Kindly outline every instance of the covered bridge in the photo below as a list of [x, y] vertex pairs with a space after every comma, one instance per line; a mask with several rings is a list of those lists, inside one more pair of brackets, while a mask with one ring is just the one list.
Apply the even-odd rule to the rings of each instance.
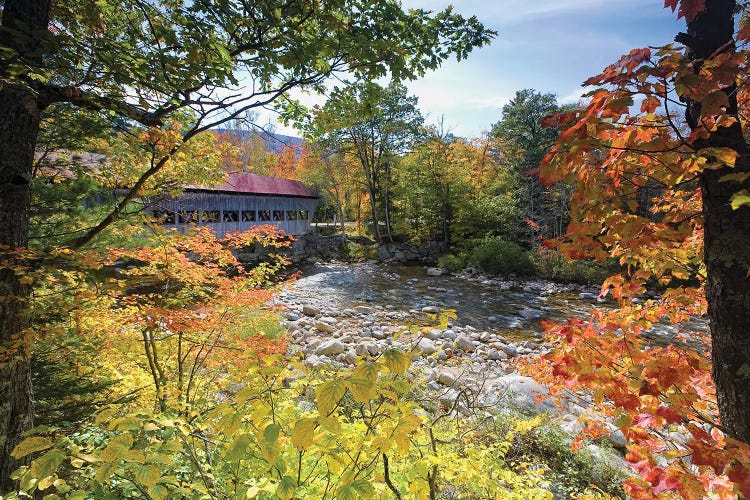
[[242, 232], [254, 226], [267, 224], [276, 225], [288, 234], [299, 235], [307, 231], [319, 200], [317, 193], [300, 181], [264, 176], [248, 173], [231, 173], [227, 182], [212, 187], [192, 185], [186, 186], [181, 197], [151, 200], [149, 209], [153, 217], [159, 220], [166, 226], [181, 229], [191, 225], [204, 225], [210, 227], [219, 238], [236, 230]]

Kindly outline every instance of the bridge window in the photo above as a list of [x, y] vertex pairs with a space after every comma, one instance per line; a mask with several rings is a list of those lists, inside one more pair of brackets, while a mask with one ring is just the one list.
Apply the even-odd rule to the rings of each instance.
[[237, 211], [223, 211], [223, 222], [238, 222], [239, 218], [239, 212]]
[[202, 212], [201, 216], [204, 223], [216, 223], [220, 222], [220, 212], [217, 210], [208, 210]]
[[300, 210], [298, 216], [299, 220], [307, 220], [308, 218], [308, 211], [306, 210]]
[[298, 212], [296, 211], [286, 211], [286, 220], [297, 220], [298, 218]]
[[282, 210], [274, 210], [272, 213], [272, 220], [275, 221], [283, 221], [284, 219], [284, 214]]
[[258, 220], [261, 221], [270, 221], [271, 219], [271, 214], [270, 210], [259, 210], [258, 213]]
[[183, 210], [178, 213], [178, 221], [180, 224], [197, 223], [198, 221], [198, 212], [195, 210]]
[[252, 222], [256, 221], [256, 212], [254, 211], [242, 211], [242, 222]]

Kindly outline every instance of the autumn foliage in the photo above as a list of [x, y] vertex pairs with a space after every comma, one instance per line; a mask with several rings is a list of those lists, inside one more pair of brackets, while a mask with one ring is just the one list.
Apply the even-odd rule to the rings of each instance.
[[[710, 338], [689, 321], [706, 313], [702, 202], [699, 179], [705, 171], [733, 167], [738, 157], [736, 149], [707, 145], [707, 138], [742, 119], [748, 59], [748, 31], [743, 28], [735, 39], [737, 50], [721, 50], [708, 59], [695, 60], [682, 46], [635, 49], [585, 83], [594, 86], [587, 105], [571, 112], [548, 117], [546, 124], [564, 128], [559, 140], [546, 157], [540, 173], [544, 182], [568, 181], [576, 186], [571, 202], [572, 220], [565, 240], [554, 244], [569, 257], [615, 258], [623, 271], [607, 280], [601, 288], [601, 296], [615, 298], [618, 308], [593, 310], [590, 319], [544, 325], [549, 336], [559, 347], [533, 368], [561, 392], [588, 387], [600, 416], [615, 422], [627, 439], [627, 460], [639, 475], [624, 485], [632, 498], [750, 498], [750, 445], [727, 436], [719, 420], [715, 387], [711, 377]], [[667, 0], [664, 5], [690, 21], [703, 11], [706, 2]], [[742, 187], [749, 175], [738, 171], [721, 179], [736, 186], [731, 205], [736, 211], [748, 202]], [[665, 343], [649, 335], [652, 326], [673, 323], [674, 334]], [[740, 90], [740, 116], [728, 114], [730, 104], [725, 90], [737, 85]], [[593, 417], [586, 424], [588, 435], [598, 436], [603, 428]], [[700, 116], [691, 115], [692, 106], [685, 117], [685, 103], [700, 103]], [[650, 293], [659, 290], [658, 299]]]

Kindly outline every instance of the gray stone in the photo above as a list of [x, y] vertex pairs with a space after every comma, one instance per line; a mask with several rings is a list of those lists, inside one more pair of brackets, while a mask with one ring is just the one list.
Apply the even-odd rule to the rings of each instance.
[[370, 355], [374, 357], [380, 355], [381, 351], [382, 353], [382, 348], [379, 344], [375, 343], [371, 343], [367, 345], [367, 349]]
[[438, 399], [439, 403], [444, 407], [448, 408], [452, 406], [455, 402], [459, 395], [458, 391], [453, 389], [449, 389], [439, 394]]
[[371, 307], [367, 306], [357, 306], [353, 308], [356, 313], [364, 315], [370, 314], [374, 311]]
[[428, 268], [426, 272], [428, 276], [441, 276], [443, 275], [445, 270], [440, 268]]
[[312, 317], [316, 316], [320, 314], [320, 310], [317, 308], [313, 306], [309, 305], [304, 305], [302, 311], [304, 315]]
[[508, 359], [508, 355], [504, 352], [503, 351], [499, 351], [496, 349], [490, 349], [487, 354], [487, 358], [490, 360], [495, 361], [507, 360]]
[[447, 371], [443, 371], [438, 374], [437, 378], [438, 382], [446, 386], [451, 387], [455, 384], [457, 380], [455, 375]]
[[492, 380], [482, 398], [483, 404], [515, 408], [525, 411], [544, 412], [548, 413], [559, 414], [560, 410], [551, 400], [543, 399], [539, 402], [536, 401], [537, 396], [545, 397], [549, 395], [548, 389], [531, 378], [516, 374], [508, 374]]
[[357, 354], [354, 349], [349, 349], [351, 350], [347, 351], [344, 357], [344, 362], [351, 365], [355, 365], [357, 362]]
[[331, 325], [338, 323], [338, 319], [332, 317], [326, 316], [319, 318], [318, 321], [330, 324]]
[[320, 321], [316, 321], [314, 325], [316, 329], [323, 332], [332, 333], [334, 332], [334, 329], [332, 325], [328, 323]]
[[541, 318], [541, 312], [527, 307], [524, 307], [519, 313], [521, 316], [527, 320], [535, 320]]
[[426, 355], [430, 355], [436, 353], [437, 349], [433, 341], [427, 338], [423, 338], [419, 340], [419, 341], [416, 347], [417, 350]]
[[422, 307], [421, 311], [424, 313], [436, 314], [440, 312], [440, 309], [436, 306], [424, 306], [426, 307]]
[[449, 357], [448, 355], [444, 349], [440, 349], [437, 353], [437, 356], [440, 361], [446, 361]]
[[293, 311], [286, 311], [284, 315], [287, 320], [292, 322], [296, 321], [300, 318], [299, 314]]
[[355, 348], [355, 353], [359, 356], [365, 356], [369, 355], [368, 346], [368, 344], [364, 343], [359, 343]]
[[456, 347], [463, 350], [467, 352], [473, 352], [476, 348], [476, 344], [473, 340], [468, 337], [461, 335], [456, 338], [455, 343]]
[[429, 339], [433, 340], [437, 340], [441, 338], [443, 333], [441, 330], [437, 329], [433, 329], [426, 335]]
[[449, 329], [442, 332], [442, 338], [446, 340], [454, 340], [457, 338], [457, 334], [452, 330]]
[[519, 354], [518, 350], [516, 346], [512, 344], [507, 344], [509, 345], [503, 345], [501, 348], [503, 352], [509, 356], [516, 356]]
[[340, 341], [335, 339], [332, 339], [327, 341], [320, 344], [316, 350], [316, 354], [319, 354], [329, 356], [334, 356], [342, 353], [346, 351], [346, 345]]

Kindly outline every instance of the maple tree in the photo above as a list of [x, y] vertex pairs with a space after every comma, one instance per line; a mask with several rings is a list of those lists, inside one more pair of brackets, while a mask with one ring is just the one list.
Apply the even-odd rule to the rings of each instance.
[[[617, 258], [624, 271], [606, 280], [601, 291], [619, 300], [619, 309], [595, 311], [590, 320], [546, 325], [551, 335], [562, 343], [547, 359], [547, 379], [568, 388], [590, 387], [597, 407], [616, 421], [628, 440], [628, 460], [640, 475], [626, 483], [627, 492], [634, 498], [750, 497], [750, 385], [748, 381], [750, 350], [750, 307], [750, 208], [747, 196], [750, 170], [744, 133], [749, 30], [744, 27], [733, 37], [736, 2], [729, 0], [666, 0], [665, 5], [686, 19], [688, 30], [675, 38], [685, 47], [669, 45], [659, 49], [635, 49], [585, 83], [596, 87], [586, 107], [546, 118], [546, 124], [561, 126], [564, 132], [543, 162], [542, 177], [546, 182], [574, 181], [571, 221], [565, 241], [558, 245], [568, 257]], [[686, 328], [664, 344], [656, 344], [645, 333], [658, 322], [682, 323], [701, 313], [710, 318], [710, 338]], [[593, 419], [586, 422], [589, 435], [601, 435], [605, 427]], [[659, 300], [641, 297], [650, 287], [663, 289]], [[658, 196], [644, 200], [643, 191], [658, 186]]]

